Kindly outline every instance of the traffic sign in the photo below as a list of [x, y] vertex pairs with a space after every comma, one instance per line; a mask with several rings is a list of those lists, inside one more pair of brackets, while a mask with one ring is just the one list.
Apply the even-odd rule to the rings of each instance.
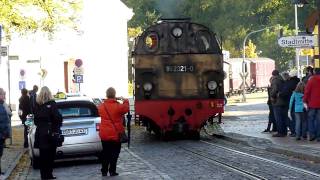
[[8, 59], [11, 60], [19, 60], [19, 56], [15, 55], [16, 56], [8, 56]]
[[76, 59], [75, 63], [76, 67], [80, 68], [81, 67], [83, 63], [81, 59]]
[[20, 90], [26, 87], [26, 82], [24, 81], [19, 81], [19, 90]]
[[78, 83], [83, 83], [83, 75], [75, 75], [75, 82]]
[[282, 37], [278, 39], [278, 43], [281, 47], [285, 47], [306, 48], [310, 48], [318, 45], [316, 36], [310, 35], [299, 35], [297, 36], [290, 36]]
[[8, 54], [8, 47], [6, 46], [1, 46], [0, 51], [1, 56], [7, 56]]
[[74, 67], [73, 72], [75, 75], [83, 75], [84, 71], [85, 70], [81, 67]]

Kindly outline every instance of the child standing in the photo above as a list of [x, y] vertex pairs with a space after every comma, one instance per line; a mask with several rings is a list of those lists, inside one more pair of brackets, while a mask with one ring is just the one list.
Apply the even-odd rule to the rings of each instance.
[[303, 82], [299, 82], [296, 88], [291, 96], [289, 105], [289, 109], [291, 109], [294, 102], [295, 108], [294, 107], [295, 122], [296, 140], [300, 140], [301, 139], [301, 135], [305, 140], [307, 137], [306, 132], [307, 126], [307, 122], [304, 115], [305, 109], [303, 103], [304, 88], [305, 86]]

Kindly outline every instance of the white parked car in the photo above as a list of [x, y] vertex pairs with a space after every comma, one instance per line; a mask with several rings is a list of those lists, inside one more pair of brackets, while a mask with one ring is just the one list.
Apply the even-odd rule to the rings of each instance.
[[[56, 159], [63, 158], [68, 156], [91, 155], [98, 155], [102, 149], [101, 142], [99, 135], [99, 131], [100, 125], [101, 120], [99, 116], [97, 107], [92, 99], [84, 96], [78, 97], [67, 97], [66, 95], [65, 99], [60, 99], [56, 100], [57, 105], [58, 109], [61, 114], [63, 118], [62, 133], [65, 137], [64, 142], [62, 146], [57, 148]], [[28, 136], [29, 146], [29, 153], [31, 160], [33, 168], [38, 168], [39, 164], [39, 149], [34, 148], [34, 140], [36, 127], [33, 123], [30, 127]]]

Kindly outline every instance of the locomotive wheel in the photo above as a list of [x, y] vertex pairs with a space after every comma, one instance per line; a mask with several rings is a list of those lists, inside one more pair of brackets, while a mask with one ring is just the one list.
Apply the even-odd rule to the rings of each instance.
[[191, 131], [189, 132], [188, 133], [188, 138], [194, 140], [200, 140], [200, 132], [196, 131]]

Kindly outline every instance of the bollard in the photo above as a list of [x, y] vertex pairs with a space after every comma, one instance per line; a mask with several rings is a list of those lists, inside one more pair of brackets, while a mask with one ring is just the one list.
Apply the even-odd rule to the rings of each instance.
[[128, 149], [130, 147], [131, 135], [131, 121], [132, 115], [130, 114], [130, 110], [127, 115], [127, 124], [128, 138]]

